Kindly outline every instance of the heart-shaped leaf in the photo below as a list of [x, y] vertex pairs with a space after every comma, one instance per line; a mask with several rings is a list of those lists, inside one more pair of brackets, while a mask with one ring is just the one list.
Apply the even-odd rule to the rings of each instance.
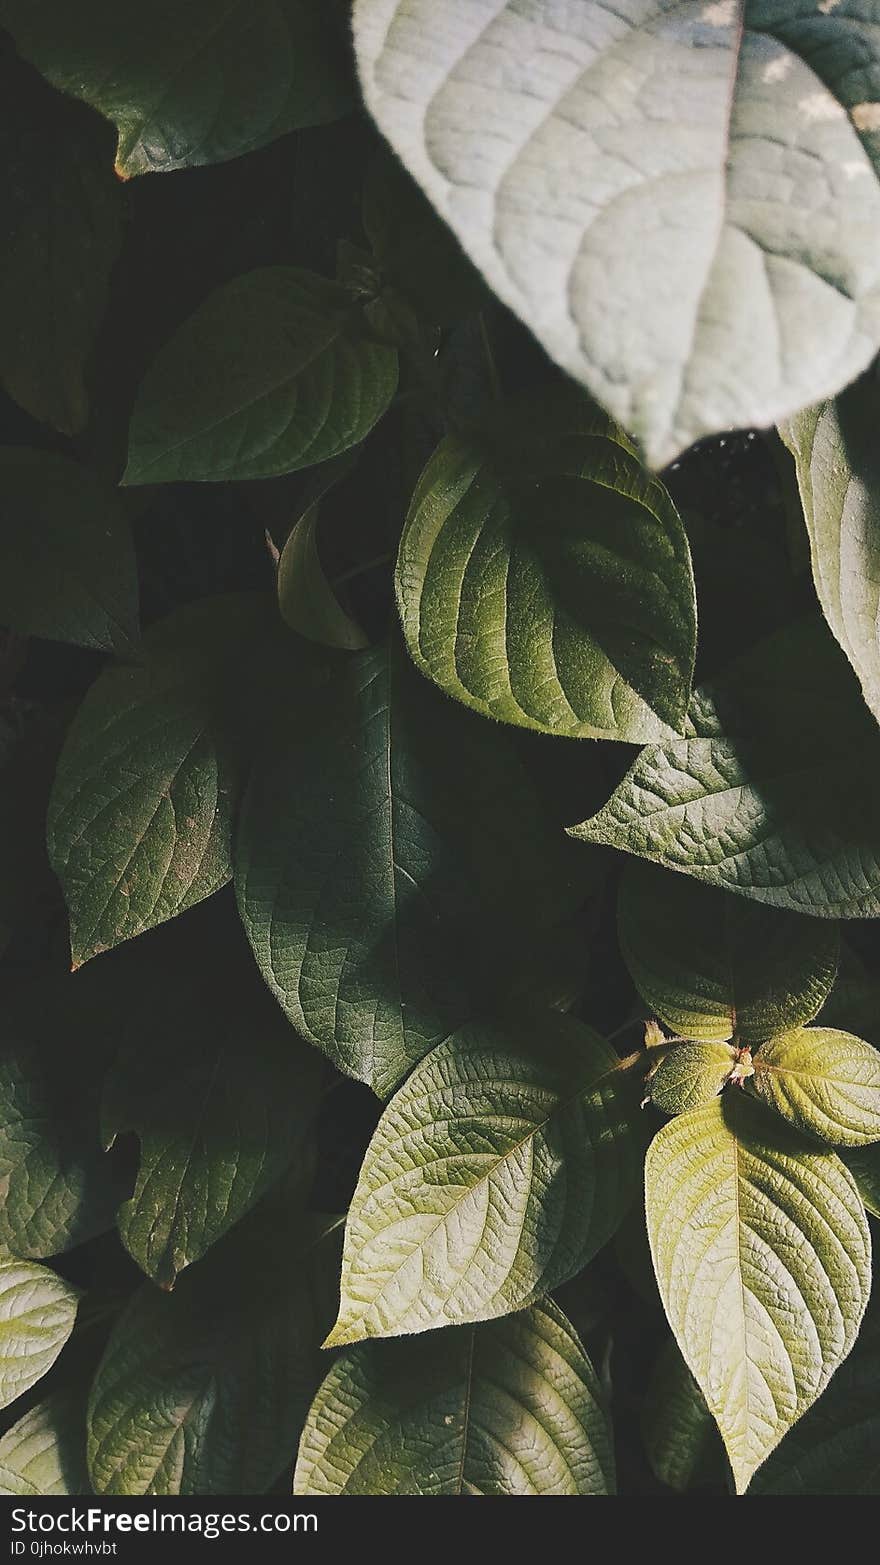
[[580, 901], [571, 871], [576, 859], [548, 818], [524, 769], [505, 737], [430, 688], [395, 645], [340, 659], [331, 682], [308, 718], [298, 713], [275, 751], [269, 746], [254, 766], [238, 831], [236, 885], [242, 917], [262, 973], [293, 1024], [346, 1071], [385, 1096], [416, 1061], [485, 1002], [486, 986], [508, 980], [518, 950], [530, 951], [539, 937]]
[[364, 97], [377, 123], [501, 299], [528, 325], [558, 364], [581, 380], [642, 445], [651, 465], [662, 465], [706, 432], [770, 422], [837, 392], [865, 368], [880, 347], [880, 50], [873, 9], [849, 0], [715, 0], [631, 0], [615, 8], [596, 0], [566, 5], [555, 0], [355, 0], [355, 43]]
[[134, 552], [128, 520], [117, 492], [83, 467], [59, 455], [27, 448], [0, 448], [0, 621], [17, 631], [112, 652], [121, 657], [132, 657], [138, 638], [138, 590]]
[[837, 970], [838, 932], [833, 922], [807, 918], [745, 900], [644, 864], [628, 865], [621, 881], [618, 905], [618, 926], [624, 958], [640, 993], [659, 1018], [685, 1038], [705, 1040], [737, 1038], [738, 1043], [755, 1044], [814, 1019], [832, 988]]
[[350, 92], [326, 3], [317, 0], [231, 0], [219, 8], [214, 0], [157, 0], [147, 12], [133, 0], [78, 0], [74, 12], [64, 0], [0, 0], [0, 23], [12, 33], [21, 52], [37, 66], [54, 86], [80, 97], [116, 124], [119, 134], [116, 170], [123, 178], [219, 162], [242, 155], [295, 128], [330, 121], [349, 106]]
[[30, 1409], [0, 1439], [0, 1495], [20, 1496], [83, 1495], [90, 1492], [85, 1450], [85, 1400], [81, 1386], [53, 1391], [50, 1396]]
[[107, 670], [92, 687], [71, 728], [58, 767], [47, 819], [49, 854], [70, 908], [72, 953], [75, 966], [204, 900], [230, 879], [231, 825], [239, 784], [243, 700], [255, 701], [249, 682], [274, 624], [271, 604], [259, 594], [211, 598], [181, 610], [155, 627], [144, 640], [144, 665]]
[[7, 1406], [39, 1381], [52, 1366], [73, 1330], [79, 1298], [78, 1291], [47, 1267], [0, 1254], [0, 1408]]
[[388, 407], [397, 387], [397, 352], [370, 339], [349, 294], [343, 288], [309, 272], [287, 267], [265, 267], [245, 274], [215, 291], [162, 349], [142, 382], [132, 417], [128, 464], [123, 482], [130, 485], [187, 480], [212, 481], [274, 477], [325, 461], [361, 442]]
[[744, 1491], [757, 1467], [819, 1395], [854, 1343], [870, 1290], [870, 1234], [854, 1180], [835, 1154], [818, 1150], [738, 1090], [665, 1124], [649, 1148], [645, 1171], [648, 1230], [660, 1294], [678, 1345], [704, 1396], [724, 1440], [738, 1492]]
[[550, 1300], [504, 1319], [401, 1341], [362, 1343], [340, 1356], [317, 1393], [301, 1441], [293, 1489], [296, 1495], [587, 1495], [614, 1492], [614, 1466], [610, 1432], [595, 1372], [568, 1320]]
[[600, 813], [571, 830], [580, 840], [610, 845], [755, 900], [819, 917], [874, 917], [880, 915], [880, 795], [873, 784], [880, 762], [880, 736], [859, 695], [850, 670], [820, 622], [806, 622], [777, 634], [736, 663], [722, 681], [696, 692], [690, 711], [691, 737], [644, 749]]
[[[98, 1494], [150, 1494], [243, 1495], [265, 1493], [291, 1459], [307, 1409], [321, 1376], [320, 1340], [330, 1309], [331, 1278], [339, 1254], [323, 1223], [281, 1210], [265, 1214], [258, 1210], [251, 1214], [167, 1295], [148, 1283], [136, 1293], [115, 1326], [93, 1383], [88, 1412], [88, 1461], [93, 1487]], [[279, 1224], [283, 1225], [284, 1243], [278, 1244]]]
[[880, 721], [880, 497], [880, 462], [875, 434], [880, 420], [880, 388], [874, 375], [869, 375], [835, 401], [798, 413], [780, 430], [795, 459], [800, 492], [810, 543], [814, 584], [828, 624], [859, 677], [866, 703]]
[[686, 535], [671, 500], [658, 480], [648, 476], [613, 426], [581, 399], [569, 398], [553, 410], [534, 404], [518, 408], [483, 433], [446, 439], [431, 459], [416, 490], [401, 540], [396, 576], [397, 597], [409, 649], [417, 665], [448, 693], [487, 716], [553, 733], [646, 742], [682, 729], [690, 692], [696, 633], [694, 588]]
[[639, 1144], [632, 1124], [633, 1091], [612, 1049], [584, 1024], [552, 1011], [505, 1024], [475, 1023], [456, 1032], [417, 1066], [387, 1107], [365, 1157], [346, 1227], [339, 1317], [328, 1346], [494, 1318], [524, 1307], [578, 1271], [613, 1233], [633, 1195]]
[[754, 1057], [754, 1072], [749, 1088], [792, 1124], [833, 1145], [858, 1146], [880, 1140], [880, 1052], [862, 1040], [844, 1031], [814, 1026], [790, 1031], [767, 1042]]

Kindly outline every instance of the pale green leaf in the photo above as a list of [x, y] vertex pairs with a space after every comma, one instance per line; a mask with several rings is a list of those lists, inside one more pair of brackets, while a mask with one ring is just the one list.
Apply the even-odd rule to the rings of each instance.
[[854, 1343], [870, 1290], [870, 1233], [854, 1180], [835, 1153], [820, 1151], [740, 1091], [730, 1091], [713, 1103], [667, 1122], [650, 1146], [645, 1169], [648, 1230], [661, 1297], [678, 1344], [722, 1433], [738, 1492], [744, 1491], [758, 1466], [817, 1398]]
[[231, 873], [231, 827], [240, 778], [241, 701], [254, 702], [251, 682], [273, 620], [273, 605], [259, 594], [203, 599], [160, 622], [144, 640], [144, 664], [107, 670], [91, 688], [69, 732], [58, 767], [47, 819], [48, 850], [71, 913], [71, 942], [74, 966], [205, 899], [229, 880]]
[[614, 1492], [614, 1466], [609, 1427], [595, 1373], [568, 1320], [552, 1302], [546, 1300], [521, 1313], [497, 1321], [399, 1341], [362, 1343], [341, 1356], [328, 1374], [312, 1406], [301, 1441], [294, 1482], [296, 1495], [590, 1495]]
[[761, 902], [820, 917], [873, 917], [880, 914], [880, 796], [874, 782], [880, 763], [880, 737], [843, 657], [820, 622], [805, 621], [768, 639], [732, 666], [721, 681], [697, 691], [690, 707], [690, 737], [644, 749], [600, 813], [572, 829], [572, 835], [591, 843], [604, 843]]
[[691, 687], [696, 631], [694, 588], [686, 533], [665, 488], [645, 471], [615, 428], [582, 399], [566, 398], [555, 409], [539, 402], [518, 407], [478, 433], [447, 438], [433, 455], [417, 487], [401, 540], [396, 573], [397, 597], [409, 650], [417, 665], [451, 695], [485, 715], [551, 733], [645, 742], [682, 730]]
[[767, 1042], [754, 1057], [755, 1074], [749, 1082], [750, 1089], [792, 1124], [833, 1145], [858, 1146], [880, 1140], [880, 1052], [862, 1040], [846, 1032], [821, 1026], [790, 1031]]
[[612, 1049], [582, 1022], [548, 1011], [500, 1024], [477, 1022], [456, 1032], [417, 1066], [387, 1107], [367, 1152], [348, 1217], [343, 1260], [340, 1313], [328, 1346], [494, 1318], [524, 1307], [581, 1269], [614, 1232], [632, 1198], [640, 1149], [632, 1124], [633, 1091]]
[[81, 1496], [90, 1493], [85, 1451], [85, 1401], [82, 1389], [77, 1386], [52, 1392], [47, 1398], [30, 1409], [0, 1439], [0, 1496]]
[[258, 1208], [182, 1278], [170, 1295], [147, 1283], [135, 1295], [116, 1324], [93, 1384], [88, 1411], [88, 1456], [92, 1485], [98, 1494], [145, 1495], [244, 1495], [265, 1493], [294, 1455], [301, 1427], [322, 1373], [320, 1340], [331, 1310], [331, 1273], [339, 1252], [318, 1219]]
[[29, 448], [0, 448], [0, 622], [20, 632], [131, 656], [138, 638], [138, 592], [135, 559], [128, 519], [116, 491], [88, 470], [62, 456]]
[[444, 697], [419, 677], [396, 645], [338, 659], [336, 672], [309, 717], [295, 711], [288, 729], [255, 763], [244, 805], [237, 841], [236, 884], [240, 910], [261, 971], [294, 1026], [329, 1055], [340, 1068], [386, 1095], [416, 1061], [484, 1003], [485, 994], [509, 981], [520, 951], [525, 952], [581, 900], [572, 873], [579, 859], [543, 811], [536, 792], [506, 737]]
[[736, 1038], [738, 1043], [754, 1044], [814, 1019], [833, 986], [837, 969], [838, 933], [835, 925], [751, 902], [667, 873], [648, 864], [630, 864], [622, 877], [618, 905], [618, 927], [624, 958], [642, 997], [664, 1023], [685, 1038], [707, 1040]]
[[651, 1103], [663, 1113], [675, 1115], [700, 1106], [716, 1097], [729, 1079], [737, 1057], [736, 1051], [729, 1043], [717, 1042], [686, 1042], [674, 1045], [658, 1063], [650, 1077], [648, 1090]]
[[4, 171], [4, 241], [0, 262], [0, 381], [10, 396], [34, 418], [72, 437], [88, 424], [90, 359], [108, 302], [110, 274], [123, 240], [124, 199], [104, 141], [109, 132], [82, 107], [61, 98], [6, 52], [2, 64], [4, 114], [0, 129], [0, 157]]
[[129, 484], [264, 478], [280, 475], [326, 461], [363, 440], [386, 410], [397, 388], [397, 352], [368, 338], [351, 296], [340, 286], [308, 272], [288, 267], [265, 267], [250, 272], [217, 289], [162, 348], [140, 386], [130, 428], [128, 465], [122, 482]]
[[79, 1297], [78, 1291], [47, 1267], [0, 1253], [0, 1407], [5, 1407], [37, 1383], [52, 1366], [73, 1330]]
[[798, 414], [780, 430], [794, 457], [810, 544], [814, 585], [828, 623], [859, 678], [866, 703], [880, 721], [880, 459], [877, 449], [877, 429], [880, 422], [880, 390], [875, 376], [871, 374], [837, 400]]
[[554, 360], [581, 381], [638, 440], [652, 465], [663, 465], [705, 433], [773, 421], [839, 391], [868, 365], [880, 346], [880, 37], [874, 0], [629, 0], [611, 7], [602, 0], [466, 0], [355, 0], [355, 48], [365, 100], [380, 128], [501, 299], [528, 325]]
[[253, 150], [297, 127], [329, 121], [349, 107], [350, 93], [325, 0], [185, 0], [155, 0], [147, 10], [132, 0], [78, 0], [74, 9], [64, 0], [0, 0], [0, 23], [12, 33], [21, 52], [37, 66], [54, 86], [81, 98], [113, 122], [119, 133], [116, 170], [123, 178], [225, 161]]

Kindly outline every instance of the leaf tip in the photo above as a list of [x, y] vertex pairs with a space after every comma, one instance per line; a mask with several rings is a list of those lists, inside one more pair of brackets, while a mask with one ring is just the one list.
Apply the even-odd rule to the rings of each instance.
[[321, 1345], [322, 1350], [348, 1346], [361, 1339], [363, 1334], [358, 1332], [357, 1328], [345, 1323], [340, 1317]]

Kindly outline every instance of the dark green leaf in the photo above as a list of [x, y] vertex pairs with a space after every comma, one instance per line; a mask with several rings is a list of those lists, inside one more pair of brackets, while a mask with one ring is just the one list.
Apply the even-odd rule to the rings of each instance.
[[47, 822], [49, 853], [71, 911], [71, 946], [75, 966], [204, 900], [229, 880], [231, 873], [231, 827], [241, 771], [242, 701], [254, 702], [253, 684], [275, 624], [273, 605], [260, 595], [241, 595], [206, 600], [181, 610], [158, 625], [144, 639], [144, 665], [107, 670], [92, 687], [71, 728], [58, 767]]
[[347, 291], [321, 277], [289, 267], [266, 267], [245, 274], [214, 292], [163, 348], [142, 382], [132, 418], [125, 484], [136, 484], [191, 480], [211, 481], [271, 477], [323, 462], [361, 442], [388, 407], [397, 387], [397, 352], [368, 339]]
[[2, 1042], [0, 1046], [0, 1182], [4, 1195], [0, 1219], [0, 1243], [17, 1255], [42, 1258], [58, 1254], [111, 1227], [122, 1190], [101, 1147], [99, 1113], [103, 1077], [118, 1041], [126, 976], [102, 969], [70, 976], [40, 969], [33, 978], [5, 981], [2, 993]]
[[362, 1343], [337, 1359], [314, 1401], [302, 1438], [294, 1482], [297, 1495], [590, 1495], [614, 1492], [614, 1462], [609, 1430], [596, 1375], [565, 1315], [547, 1301], [503, 1320], [390, 1343]]
[[809, 621], [781, 632], [735, 664], [721, 682], [696, 692], [691, 708], [691, 737], [644, 749], [601, 812], [571, 831], [582, 840], [607, 844], [759, 901], [821, 917], [868, 917], [880, 915], [880, 796], [874, 782], [880, 762], [880, 738], [843, 658], [820, 624]]
[[476, 1009], [488, 987], [510, 973], [519, 950], [530, 950], [538, 936], [578, 903], [567, 846], [542, 814], [535, 792], [502, 735], [438, 694], [416, 674], [396, 646], [340, 659], [336, 675], [309, 720], [297, 712], [281, 747], [256, 762], [244, 806], [237, 847], [236, 884], [241, 913], [261, 971], [294, 1025], [345, 1070], [386, 1095], [417, 1060]]
[[876, 1143], [868, 1146], [847, 1150], [841, 1156], [853, 1175], [866, 1210], [872, 1215], [880, 1220], [880, 1145]]
[[318, 550], [317, 539], [320, 504], [317, 500], [297, 520], [282, 550], [278, 565], [278, 594], [281, 617], [292, 630], [323, 645], [348, 650], [361, 650], [369, 644], [363, 630], [342, 606], [326, 576]]
[[115, 490], [84, 468], [59, 455], [35, 450], [0, 447], [0, 621], [20, 632], [132, 656], [138, 636], [138, 588], [129, 522]]
[[618, 906], [618, 925], [624, 957], [640, 993], [657, 1016], [677, 1033], [689, 1039], [724, 1040], [736, 1036], [738, 1043], [755, 1044], [814, 1019], [835, 982], [839, 937], [835, 924], [807, 918], [740, 899], [645, 864], [628, 864], [621, 882]]
[[771, 422], [838, 391], [865, 368], [880, 347], [880, 41], [873, 0], [696, 0], [522, 5], [522, 0], [355, 0], [355, 45], [364, 97], [380, 128], [501, 299], [529, 326], [555, 361], [581, 381], [641, 443], [652, 465], [663, 465], [705, 433]]
[[261, 146], [292, 129], [333, 119], [350, 105], [350, 92], [323, 0], [231, 0], [219, 7], [214, 0], [156, 0], [147, 11], [131, 0], [78, 0], [74, 10], [65, 0], [0, 0], [0, 23], [12, 33], [21, 52], [37, 66], [54, 86], [82, 98], [115, 124], [119, 134], [116, 170], [123, 177], [226, 161]]
[[714, 1466], [723, 1471], [723, 1456], [714, 1422], [701, 1392], [683, 1359], [674, 1339], [670, 1339], [660, 1353], [646, 1391], [641, 1420], [642, 1434], [651, 1469], [660, 1481], [679, 1493], [687, 1492], [705, 1474], [711, 1474]]
[[118, 1222], [123, 1243], [144, 1271], [162, 1287], [172, 1287], [179, 1272], [198, 1259], [240, 1219], [291, 1164], [304, 1163], [307, 1172], [306, 1142], [317, 1107], [320, 1082], [320, 1057], [298, 1039], [259, 980], [239, 927], [235, 929], [240, 945], [200, 926], [177, 926], [161, 957], [133, 963], [140, 999], [125, 1023], [123, 1050], [106, 1085], [102, 1118], [105, 1141], [132, 1130], [140, 1140], [140, 1163], [132, 1197], [119, 1209]]
[[645, 473], [622, 436], [584, 400], [567, 397], [555, 409], [543, 403], [520, 407], [483, 434], [448, 438], [433, 455], [416, 489], [401, 541], [396, 574], [397, 595], [408, 646], [416, 664], [450, 694], [488, 716], [553, 733], [646, 742], [682, 730], [691, 688], [696, 631], [694, 589], [687, 539], [672, 502], [660, 482]]
[[186, 1272], [171, 1295], [146, 1284], [136, 1293], [115, 1327], [93, 1385], [89, 1408], [88, 1456], [92, 1483], [98, 1494], [176, 1494], [217, 1495], [265, 1493], [286, 1464], [291, 1467], [303, 1420], [322, 1373], [320, 1341], [329, 1313], [330, 1275], [339, 1252], [318, 1219], [260, 1210], [250, 1215], [196, 1267]]
[[474, 1023], [452, 1035], [417, 1066], [386, 1109], [367, 1152], [346, 1227], [339, 1317], [328, 1346], [494, 1318], [519, 1310], [578, 1271], [612, 1235], [633, 1196], [640, 1150], [632, 1124], [633, 1090], [612, 1049], [585, 1024], [551, 1011], [502, 1024]]

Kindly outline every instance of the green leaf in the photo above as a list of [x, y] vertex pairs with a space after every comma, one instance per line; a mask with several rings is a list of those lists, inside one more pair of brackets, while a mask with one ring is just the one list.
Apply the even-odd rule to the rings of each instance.
[[749, 1088], [793, 1125], [833, 1145], [858, 1146], [880, 1140], [880, 1052], [862, 1040], [846, 1032], [820, 1027], [793, 1030], [766, 1043], [754, 1057], [754, 1072]]
[[0, 1244], [19, 1256], [43, 1258], [59, 1254], [112, 1227], [121, 1189], [110, 1162], [101, 1149], [99, 1113], [103, 1077], [117, 1045], [122, 1008], [117, 974], [107, 971], [60, 975], [44, 968], [16, 982], [7, 977], [2, 990], [2, 1042], [0, 1046], [0, 1186], [5, 1194], [0, 1215]]
[[448, 693], [487, 716], [552, 733], [645, 742], [682, 731], [691, 688], [696, 632], [694, 588], [686, 534], [666, 490], [644, 470], [613, 426], [580, 399], [566, 398], [554, 410], [542, 405], [521, 406], [481, 434], [447, 438], [435, 452], [416, 489], [401, 541], [396, 574], [397, 597], [408, 646], [417, 666]]
[[215, 291], [164, 346], [141, 384], [132, 418], [125, 484], [265, 478], [284, 474], [325, 461], [361, 442], [386, 410], [397, 388], [397, 351], [369, 340], [350, 295], [341, 287], [309, 272], [287, 267], [264, 267], [245, 274]]
[[646, 1391], [641, 1418], [642, 1436], [651, 1469], [657, 1479], [678, 1493], [683, 1493], [695, 1486], [705, 1476], [711, 1476], [718, 1457], [723, 1459], [716, 1428], [703, 1396], [683, 1359], [674, 1339], [669, 1339], [658, 1357]]
[[137, 574], [129, 524], [116, 491], [87, 470], [61, 456], [37, 450], [0, 447], [0, 621], [21, 633], [74, 643], [131, 657], [139, 636]]
[[739, 1494], [744, 1491], [757, 1467], [819, 1395], [854, 1343], [870, 1290], [870, 1234], [852, 1175], [832, 1152], [819, 1151], [738, 1090], [665, 1124], [650, 1146], [645, 1169], [648, 1230], [660, 1292], [675, 1338], [722, 1434]]
[[296, 1495], [588, 1495], [614, 1492], [614, 1466], [610, 1432], [595, 1372], [568, 1320], [552, 1302], [545, 1301], [524, 1312], [499, 1321], [391, 1343], [363, 1343], [338, 1358], [312, 1405], [301, 1442], [293, 1486]]
[[350, 95], [326, 6], [317, 0], [231, 0], [218, 10], [215, 0], [159, 0], [146, 11], [131, 0], [77, 0], [75, 14], [65, 0], [0, 0], [0, 23], [12, 33], [21, 53], [35, 64], [55, 87], [83, 99], [116, 125], [119, 135], [116, 168], [122, 178], [225, 161], [253, 150], [298, 127], [330, 121], [349, 107]]
[[676, 1115], [707, 1103], [717, 1096], [730, 1078], [738, 1052], [727, 1042], [683, 1042], [672, 1047], [658, 1063], [650, 1078], [648, 1089], [651, 1103], [666, 1115]]
[[833, 1495], [837, 1496], [880, 1495], [880, 1316], [875, 1303], [871, 1304], [853, 1351], [817, 1404], [785, 1439], [758, 1474], [750, 1492], [759, 1495]]
[[873, 374], [848, 390], [839, 400], [798, 413], [780, 431], [795, 459], [800, 493], [809, 536], [814, 584], [828, 624], [858, 676], [866, 702], [875, 717], [880, 720], [880, 525], [880, 460], [876, 446], [876, 431], [880, 417], [880, 389]]
[[571, 829], [571, 834], [589, 843], [604, 843], [761, 902], [822, 917], [872, 917], [880, 915], [880, 796], [873, 782], [880, 764], [880, 738], [844, 660], [819, 622], [808, 621], [778, 633], [731, 667], [721, 682], [697, 691], [691, 706], [689, 738], [645, 748], [599, 814]]
[[880, 1220], [880, 1146], [876, 1143], [868, 1146], [847, 1150], [841, 1155], [853, 1176], [866, 1209], [872, 1215]]
[[7, 53], [3, 63], [4, 118], [0, 127], [0, 157], [7, 176], [4, 186], [4, 243], [0, 265], [0, 380], [8, 394], [33, 417], [69, 436], [82, 432], [89, 418], [87, 372], [97, 332], [107, 307], [110, 273], [122, 245], [123, 198], [105, 150], [104, 129], [85, 109], [61, 99]]
[[838, 937], [837, 926], [757, 904], [667, 873], [647, 864], [628, 864], [621, 881], [618, 905], [618, 926], [623, 955], [638, 990], [659, 1019], [688, 1039], [723, 1040], [736, 1036], [737, 1042], [754, 1044], [814, 1019], [834, 984], [837, 969]]
[[837, 392], [865, 368], [880, 347], [880, 115], [880, 51], [873, 6], [851, 0], [754, 0], [666, 4], [637, 0], [615, 8], [594, 0], [575, 5], [523, 5], [520, 0], [355, 0], [355, 48], [365, 101], [381, 129], [500, 298], [529, 326], [555, 361], [581, 381], [638, 440], [652, 466], [662, 466], [705, 433], [771, 422]]
[[288, 735], [256, 761], [243, 808], [237, 843], [236, 884], [240, 910], [261, 971], [294, 1026], [348, 1072], [386, 1096], [411, 1066], [481, 1004], [488, 987], [510, 975], [518, 950], [529, 951], [540, 935], [579, 903], [567, 846], [542, 811], [535, 791], [504, 736], [430, 689], [394, 645], [343, 658], [312, 715], [294, 714]]
[[152, 1495], [173, 1494], [220, 1495], [265, 1493], [292, 1458], [307, 1409], [322, 1374], [320, 1339], [330, 1312], [330, 1269], [338, 1254], [319, 1219], [257, 1211], [181, 1278], [173, 1293], [162, 1293], [148, 1283], [137, 1292], [116, 1324], [93, 1383], [88, 1416], [88, 1458], [92, 1483], [97, 1494]]
[[317, 538], [320, 504], [319, 500], [310, 504], [294, 525], [281, 553], [278, 565], [278, 598], [281, 617], [292, 630], [320, 644], [345, 650], [361, 650], [370, 644], [359, 624], [345, 611], [326, 576], [318, 549]]
[[0, 1254], [0, 1407], [5, 1407], [37, 1383], [52, 1366], [73, 1330], [79, 1297], [79, 1292], [46, 1266]]
[[85, 1404], [82, 1389], [78, 1387], [55, 1391], [28, 1411], [0, 1439], [0, 1495], [19, 1496], [84, 1495], [90, 1492], [85, 1450]]
[[140, 1161], [133, 1193], [117, 1214], [120, 1237], [132, 1256], [153, 1281], [166, 1288], [244, 1215], [291, 1164], [307, 1163], [306, 1144], [317, 1108], [321, 1077], [320, 1057], [297, 1038], [260, 981], [239, 927], [234, 925], [235, 943], [215, 923], [207, 930], [203, 924], [175, 926], [162, 956], [136, 965], [133, 975], [140, 999], [124, 1028], [122, 1050], [106, 1083], [102, 1119], [105, 1143], [130, 1130], [140, 1137]]
[[632, 1124], [633, 1092], [612, 1048], [582, 1023], [551, 1011], [501, 1023], [477, 1022], [456, 1032], [417, 1066], [387, 1107], [367, 1152], [347, 1219], [339, 1316], [327, 1346], [494, 1318], [522, 1308], [578, 1271], [613, 1234], [633, 1195], [640, 1149]]
[[255, 702], [251, 685], [275, 623], [271, 602], [258, 594], [211, 598], [182, 609], [152, 629], [144, 641], [144, 665], [106, 670], [90, 690], [70, 730], [60, 760], [48, 812], [47, 837], [51, 862], [62, 885], [71, 915], [71, 941], [74, 966], [170, 918], [211, 895], [231, 878], [231, 823], [237, 799], [242, 750], [242, 701]]

